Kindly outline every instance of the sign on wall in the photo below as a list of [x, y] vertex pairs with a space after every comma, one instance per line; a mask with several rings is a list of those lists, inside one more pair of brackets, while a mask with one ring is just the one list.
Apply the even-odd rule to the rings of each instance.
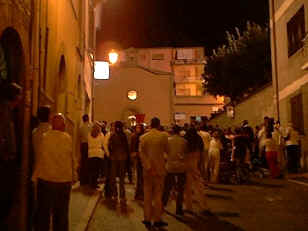
[[105, 80], [109, 79], [109, 63], [107, 62], [100, 61], [96, 61], [95, 63], [94, 78], [97, 79], [101, 80]]

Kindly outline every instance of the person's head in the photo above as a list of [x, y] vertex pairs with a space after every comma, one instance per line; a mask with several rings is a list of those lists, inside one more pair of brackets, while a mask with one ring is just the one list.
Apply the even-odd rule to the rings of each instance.
[[86, 114], [82, 116], [83, 123], [84, 122], [88, 122], [89, 121], [89, 117], [88, 114]]
[[118, 133], [123, 133], [123, 123], [120, 121], [116, 121], [114, 125], [115, 128], [115, 132]]
[[52, 121], [52, 129], [55, 130], [61, 131], [65, 131], [65, 118], [63, 114], [59, 113], [55, 114], [52, 118], [51, 123]]
[[176, 135], [179, 135], [181, 131], [181, 127], [177, 125], [174, 125], [172, 128], [172, 133]]
[[44, 106], [40, 106], [38, 109], [37, 115], [40, 122], [46, 123], [49, 122], [50, 116], [50, 106], [46, 105]]
[[214, 139], [215, 137], [215, 139], [219, 138], [219, 132], [218, 131], [214, 131], [212, 135]]
[[100, 134], [101, 128], [99, 124], [98, 123], [94, 123], [94, 125], [92, 127], [91, 131], [91, 135], [92, 137], [96, 137]]
[[236, 135], [240, 135], [242, 133], [242, 129], [238, 127], [236, 127], [234, 131]]
[[144, 132], [144, 128], [143, 124], [137, 124], [136, 127], [136, 133], [139, 134], [143, 134]]
[[110, 125], [110, 132], [113, 132], [111, 133], [115, 132], [115, 122], [112, 122]]
[[243, 127], [248, 125], [248, 120], [244, 120], [242, 123], [242, 125]]
[[153, 119], [152, 117], [151, 124], [151, 128], [158, 129], [160, 128], [160, 122], [159, 118], [155, 117]]
[[23, 96], [22, 95], [22, 87], [15, 83], [11, 83], [7, 85], [3, 87], [4, 88], [0, 90], [2, 91], [1, 93], [4, 99], [8, 101], [9, 101], [10, 104], [12, 108], [14, 108], [20, 104], [22, 100]]

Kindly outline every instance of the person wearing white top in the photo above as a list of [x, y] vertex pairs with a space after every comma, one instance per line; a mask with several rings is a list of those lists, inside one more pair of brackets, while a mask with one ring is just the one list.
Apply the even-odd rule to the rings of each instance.
[[[52, 130], [47, 131], [43, 136], [42, 141], [38, 148], [39, 153], [36, 168], [34, 174], [34, 178], [37, 179], [37, 201], [38, 205], [37, 212], [39, 216], [35, 224], [37, 230], [69, 231], [69, 206], [71, 187], [73, 182], [77, 181], [77, 164], [76, 159], [73, 154], [73, 145], [71, 136], [65, 132], [65, 120], [63, 114], [56, 114], [52, 119]], [[51, 217], [53, 221], [52, 230], [50, 224]]]
[[89, 135], [88, 136], [88, 160], [89, 180], [90, 186], [95, 189], [98, 187], [98, 180], [99, 174], [102, 168], [104, 156], [105, 156], [105, 139], [100, 127], [98, 124], [94, 124]]
[[219, 172], [220, 158], [220, 153], [223, 147], [221, 142], [219, 139], [219, 135], [217, 131], [216, 130], [213, 134], [213, 137], [210, 142], [209, 149], [209, 166], [210, 182], [214, 183], [218, 183]]
[[298, 173], [298, 171], [300, 167], [300, 156], [299, 143], [300, 137], [299, 139], [299, 134], [294, 128], [292, 124], [293, 123], [288, 123], [288, 125], [286, 129], [286, 133], [285, 137], [286, 143], [287, 156], [288, 160], [288, 171], [291, 173]]
[[208, 155], [211, 138], [211, 136], [206, 126], [202, 126], [200, 131], [198, 133], [201, 137], [203, 141], [204, 146], [204, 150], [201, 156], [201, 160], [200, 167], [201, 175], [206, 178], [208, 177], [207, 175], [208, 169], [209, 157]]

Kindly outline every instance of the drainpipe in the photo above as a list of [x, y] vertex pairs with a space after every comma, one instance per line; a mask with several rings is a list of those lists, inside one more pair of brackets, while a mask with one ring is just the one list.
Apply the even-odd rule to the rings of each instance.
[[278, 72], [277, 53], [277, 43], [276, 26], [275, 7], [275, 0], [271, 0], [271, 13], [270, 11], [272, 18], [272, 29], [273, 41], [272, 46], [274, 59], [272, 60], [274, 63], [274, 70], [273, 70], [275, 82], [274, 84], [275, 84], [276, 101], [277, 119], [280, 120], [280, 114], [279, 95], [279, 89], [278, 76]]

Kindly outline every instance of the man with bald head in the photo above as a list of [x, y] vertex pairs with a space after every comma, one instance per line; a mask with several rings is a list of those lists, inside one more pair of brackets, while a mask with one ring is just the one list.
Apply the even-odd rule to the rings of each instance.
[[76, 159], [73, 155], [73, 148], [71, 136], [65, 132], [65, 117], [61, 114], [57, 114], [53, 116], [51, 121], [52, 129], [43, 134], [42, 141], [38, 148], [39, 154], [36, 167], [33, 177], [37, 179], [38, 184], [37, 185], [38, 209], [39, 218], [36, 225], [36, 231], [50, 231], [50, 219], [53, 218], [53, 231], [69, 231], [69, 207], [71, 184], [77, 179], [76, 168]]

